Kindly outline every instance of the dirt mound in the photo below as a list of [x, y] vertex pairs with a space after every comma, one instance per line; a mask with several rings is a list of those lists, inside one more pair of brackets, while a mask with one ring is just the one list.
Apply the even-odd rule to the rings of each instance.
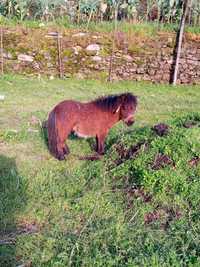
[[133, 203], [134, 199], [140, 199], [145, 203], [151, 202], [152, 198], [152, 195], [147, 192], [142, 188], [129, 187], [125, 189], [126, 196], [128, 201], [128, 206], [131, 206]]
[[155, 133], [159, 136], [164, 136], [168, 134], [169, 132], [169, 127], [168, 125], [163, 123], [160, 123], [156, 125], [152, 128]]
[[126, 203], [126, 207], [127, 209], [131, 209], [133, 205], [135, 200], [137, 199], [143, 202], [144, 203], [150, 203], [152, 201], [153, 197], [148, 191], [141, 187], [127, 186], [129, 187], [121, 188], [113, 188], [112, 190], [113, 192], [117, 192], [119, 191], [123, 192], [124, 198]]
[[182, 217], [182, 212], [177, 207], [176, 209], [171, 207], [158, 207], [158, 208], [151, 212], [146, 213], [144, 217], [144, 221], [146, 225], [152, 224], [153, 223], [157, 221], [159, 222], [161, 227], [163, 230], [167, 230], [170, 225], [170, 224], [172, 221], [180, 219], [181, 215]]
[[200, 165], [200, 157], [197, 157], [197, 156], [193, 158], [188, 162], [191, 167], [196, 167], [199, 163]]
[[183, 125], [183, 127], [187, 128], [200, 127], [200, 121], [192, 120], [188, 120], [190, 121], [186, 121]]
[[81, 160], [86, 160], [93, 161], [101, 159], [102, 156], [98, 154], [94, 154], [94, 155], [80, 156], [78, 156], [78, 159]]
[[169, 156], [162, 154], [157, 154], [155, 157], [153, 164], [152, 163], [151, 168], [154, 170], [158, 170], [165, 167], [169, 165], [174, 166], [175, 166], [175, 165], [173, 161]]
[[134, 144], [127, 149], [124, 148], [123, 144], [119, 144], [116, 148], [117, 154], [118, 152], [119, 157], [115, 162], [116, 165], [119, 165], [125, 161], [129, 159], [133, 159], [137, 157], [141, 150], [146, 150], [148, 146], [148, 143], [146, 141], [142, 141], [135, 144]]

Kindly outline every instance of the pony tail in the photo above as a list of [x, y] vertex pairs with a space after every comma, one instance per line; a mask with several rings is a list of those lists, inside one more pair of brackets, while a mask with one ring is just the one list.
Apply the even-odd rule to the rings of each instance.
[[47, 127], [48, 133], [48, 144], [49, 150], [52, 155], [57, 158], [58, 156], [58, 150], [57, 146], [58, 142], [58, 137], [56, 125], [56, 115], [54, 111], [54, 110], [49, 114]]

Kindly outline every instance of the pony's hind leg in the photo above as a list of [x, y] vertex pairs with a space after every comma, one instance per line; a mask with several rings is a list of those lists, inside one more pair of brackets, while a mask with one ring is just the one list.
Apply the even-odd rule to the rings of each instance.
[[57, 146], [57, 151], [56, 158], [59, 160], [64, 160], [65, 159], [65, 155], [63, 147], [64, 146], [60, 143], [58, 143]]
[[59, 142], [57, 145], [57, 158], [60, 160], [64, 160], [66, 155], [67, 155], [71, 152], [70, 151], [68, 147], [65, 143], [64, 140], [63, 142]]
[[61, 131], [59, 135], [59, 141], [57, 145], [58, 151], [58, 159], [60, 160], [64, 160], [66, 155], [67, 155], [71, 152], [70, 151], [68, 147], [65, 143], [65, 141], [67, 138], [70, 132], [71, 131], [64, 130], [66, 131]]
[[64, 160], [66, 155], [68, 155], [70, 152], [68, 147], [65, 143], [66, 140], [71, 131], [71, 126], [70, 124], [66, 124], [66, 117], [62, 116], [61, 115], [57, 121], [56, 125], [57, 127], [57, 147], [58, 157], [56, 157], [60, 160]]
[[64, 160], [66, 155], [67, 155], [71, 152], [70, 151], [67, 145], [64, 144], [66, 143], [59, 143], [57, 146], [57, 154], [56, 156], [58, 160]]

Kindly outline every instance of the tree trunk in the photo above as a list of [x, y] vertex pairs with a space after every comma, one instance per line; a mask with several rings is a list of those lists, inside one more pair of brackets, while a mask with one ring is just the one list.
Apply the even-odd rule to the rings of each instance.
[[178, 70], [179, 66], [179, 62], [181, 53], [182, 43], [183, 36], [185, 24], [185, 22], [189, 8], [189, 6], [190, 0], [185, 0], [185, 2], [183, 6], [183, 11], [180, 23], [180, 25], [179, 29], [177, 33], [176, 53], [175, 58], [175, 63], [173, 75], [172, 84], [175, 85], [176, 85], [177, 79]]

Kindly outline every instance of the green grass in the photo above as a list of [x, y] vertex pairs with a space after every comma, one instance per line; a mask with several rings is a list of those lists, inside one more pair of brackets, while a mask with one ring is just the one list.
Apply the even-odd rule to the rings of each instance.
[[[38, 20], [25, 20], [21, 21], [17, 19], [10, 19], [0, 16], [0, 25], [12, 27], [16, 27], [17, 25], [29, 28], [52, 27], [58, 26], [66, 29], [70, 29], [87, 30], [95, 32], [104, 32], [108, 33], [114, 30], [114, 22], [105, 21], [101, 22], [90, 22], [88, 27], [87, 22], [78, 24], [71, 23], [67, 17], [58, 18], [52, 21], [46, 22]], [[173, 24], [167, 23], [159, 24], [155, 22], [130, 23], [125, 21], [118, 21], [117, 25], [118, 31], [126, 32], [132, 32], [145, 35], [146, 36], [154, 37], [159, 31], [170, 32], [176, 32], [178, 28], [179, 24]], [[186, 25], [185, 31], [197, 34], [200, 34], [200, 26], [190, 26]]]
[[[4, 95], [5, 99], [0, 101], [0, 239], [9, 240], [14, 237], [17, 243], [0, 245], [0, 266], [17, 266], [23, 263], [30, 263], [34, 266], [188, 266], [199, 266], [200, 257], [199, 242], [200, 237], [199, 218], [200, 164], [192, 168], [187, 162], [196, 156], [200, 156], [200, 135], [199, 120], [200, 86], [181, 86], [155, 85], [147, 83], [119, 82], [110, 84], [93, 80], [48, 80], [6, 75], [0, 79], [0, 95]], [[139, 103], [135, 125], [129, 128], [120, 123], [111, 130], [106, 142], [106, 153], [102, 160], [93, 162], [79, 161], [76, 155], [89, 155], [94, 140], [77, 139], [71, 138], [67, 142], [72, 152], [65, 162], [60, 162], [51, 157], [46, 146], [46, 138], [40, 127], [40, 123], [46, 119], [49, 111], [61, 100], [70, 98], [85, 101], [104, 94], [116, 93], [130, 91], [139, 97]], [[143, 147], [135, 159], [124, 158], [118, 151], [121, 147], [126, 150], [141, 141], [149, 142], [147, 148]], [[151, 167], [158, 153], [167, 155], [173, 160], [173, 164], [155, 171]], [[157, 137], [150, 127], [159, 122], [164, 122], [170, 125], [169, 134], [165, 137]], [[197, 126], [189, 129], [182, 127], [184, 122], [197, 120]], [[25, 234], [20, 229], [29, 231], [34, 229], [33, 233]], [[155, 215], [157, 219], [150, 220]]]

